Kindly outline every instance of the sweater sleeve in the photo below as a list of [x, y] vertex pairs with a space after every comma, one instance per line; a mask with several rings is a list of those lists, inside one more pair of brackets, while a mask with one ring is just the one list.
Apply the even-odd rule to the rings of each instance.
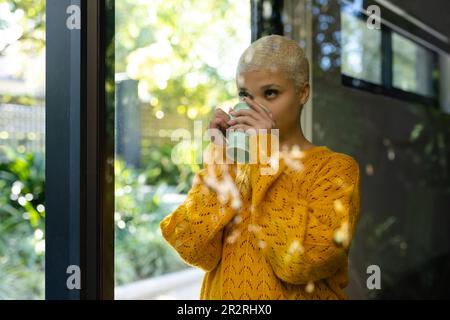
[[[302, 199], [299, 193], [292, 198], [287, 193], [279, 192], [274, 199], [266, 199], [255, 218], [255, 224], [260, 226], [260, 231], [255, 234], [259, 239], [263, 251], [277, 276], [283, 281], [294, 284], [305, 284], [330, 277], [342, 268], [346, 266], [350, 242], [359, 213], [359, 168], [357, 162], [347, 155], [335, 154], [318, 173], [318, 178], [307, 188], [308, 192]], [[301, 183], [294, 178], [294, 185]]]
[[[165, 239], [178, 253], [187, 264], [209, 271], [214, 270], [221, 258], [223, 229], [235, 215], [232, 193], [237, 190], [232, 189], [235, 173], [235, 164], [220, 163], [219, 157], [224, 156], [223, 147], [210, 143], [205, 152], [206, 156], [214, 155], [195, 176], [193, 184], [184, 202], [173, 212], [164, 218], [160, 223], [162, 234]], [[218, 195], [230, 195], [229, 199], [224, 198], [220, 199]]]

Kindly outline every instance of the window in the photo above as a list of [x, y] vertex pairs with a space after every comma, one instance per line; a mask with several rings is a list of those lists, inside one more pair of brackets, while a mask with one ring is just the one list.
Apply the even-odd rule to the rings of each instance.
[[342, 63], [342, 73], [355, 78], [365, 80], [377, 84], [382, 84], [381, 73], [381, 32], [378, 30], [371, 30], [367, 28], [365, 22], [346, 11], [342, 11], [341, 15]]
[[343, 84], [349, 86], [414, 102], [422, 102], [426, 104], [437, 105], [437, 54], [433, 51], [400, 34], [383, 24], [380, 29], [369, 29], [366, 25], [366, 16], [349, 6], [343, 5], [341, 12], [341, 71]]
[[43, 36], [46, 30], [45, 19], [45, 1], [0, 1], [0, 300], [8, 299], [44, 299], [45, 240], [47, 236], [45, 226], [46, 203], [44, 190], [45, 180], [45, 158], [46, 154], [45, 137], [46, 130], [45, 63], [46, 40]]
[[392, 37], [393, 69], [393, 86], [404, 91], [414, 92], [426, 96], [434, 96], [433, 87], [433, 80], [432, 73], [434, 60], [432, 52], [418, 45], [412, 41], [398, 34], [394, 33]]

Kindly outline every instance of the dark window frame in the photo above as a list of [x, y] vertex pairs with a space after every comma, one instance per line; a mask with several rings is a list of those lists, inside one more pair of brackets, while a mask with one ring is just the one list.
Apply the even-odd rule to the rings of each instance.
[[81, 279], [82, 285], [80, 298], [84, 300], [101, 299], [114, 300], [114, 155], [114, 91], [109, 93], [105, 90], [107, 81], [114, 86], [114, 62], [108, 65], [108, 59], [114, 61], [114, 50], [106, 50], [110, 43], [114, 43], [114, 0], [82, 0], [82, 12], [86, 27], [82, 31], [82, 95], [84, 104], [81, 110], [81, 157], [82, 169], [80, 227], [80, 240], [81, 246], [80, 259], [83, 272]]
[[[46, 299], [71, 300], [114, 299], [114, 92], [107, 92], [105, 84], [114, 85], [114, 63], [108, 65], [108, 61], [114, 61], [114, 50], [107, 50], [108, 46], [114, 42], [114, 0], [47, 0], [46, 7], [46, 62], [46, 220], [45, 295]], [[81, 10], [81, 29], [70, 30], [66, 27], [67, 9], [71, 5], [77, 5]], [[81, 289], [69, 289], [66, 284], [69, 276], [66, 272], [69, 265], [77, 265], [80, 270]]]
[[[409, 102], [418, 103], [437, 108], [439, 107], [439, 79], [435, 78], [433, 80], [434, 96], [427, 96], [393, 87], [393, 63], [392, 36], [395, 31], [381, 23], [381, 36], [382, 38], [380, 51], [381, 55], [381, 85], [347, 75], [341, 72], [341, 83], [345, 86], [365, 91], [376, 94], [378, 94]], [[387, 8], [382, 11], [382, 17], [388, 12], [389, 20], [394, 22], [398, 25], [407, 30], [413, 30], [409, 23], [400, 17], [393, 15]], [[433, 68], [431, 72], [438, 70], [439, 56], [435, 51], [425, 47], [413, 39], [399, 34], [431, 53], [433, 57]], [[360, 12], [353, 12], [353, 17], [366, 21], [367, 16]], [[372, 1], [364, 0], [363, 5], [364, 10], [369, 6], [375, 4], [380, 5]], [[432, 39], [428, 38], [425, 40], [429, 41]], [[342, 4], [343, 8], [347, 4]], [[448, 48], [443, 46], [444, 50]]]

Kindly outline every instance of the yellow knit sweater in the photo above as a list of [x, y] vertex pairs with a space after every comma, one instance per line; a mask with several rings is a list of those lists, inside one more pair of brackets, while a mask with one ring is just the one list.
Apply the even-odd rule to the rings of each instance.
[[[206, 164], [198, 173], [184, 203], [161, 221], [160, 225], [163, 236], [187, 264], [201, 268], [206, 272], [201, 288], [200, 299], [347, 299], [343, 289], [348, 283], [348, 251], [358, 218], [360, 206], [359, 166], [352, 157], [331, 150], [325, 146], [318, 146], [299, 153], [281, 153], [273, 174], [264, 174], [262, 168], [273, 168], [273, 164], [262, 163], [260, 159], [255, 164]], [[240, 207], [230, 199], [224, 204], [224, 192], [207, 184], [212, 169], [222, 183], [229, 176], [239, 189]], [[220, 148], [211, 143], [206, 151], [217, 157]]]

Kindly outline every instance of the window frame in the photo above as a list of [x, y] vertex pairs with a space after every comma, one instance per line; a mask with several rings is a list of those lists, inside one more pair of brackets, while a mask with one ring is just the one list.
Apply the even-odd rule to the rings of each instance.
[[[439, 78], [433, 78], [434, 96], [427, 96], [417, 93], [400, 89], [393, 86], [393, 62], [392, 35], [396, 32], [383, 23], [381, 23], [381, 75], [381, 85], [362, 79], [357, 78], [344, 74], [341, 68], [341, 82], [344, 86], [394, 98], [408, 102], [418, 103], [437, 108], [439, 107]], [[413, 39], [397, 32], [401, 36], [406, 38], [432, 54], [433, 60], [433, 66], [432, 73], [438, 70], [439, 60], [439, 56], [437, 52], [425, 47]], [[392, 13], [388, 15], [389, 19], [407, 30], [411, 28], [406, 21]], [[360, 19], [366, 22], [367, 16], [361, 12], [354, 11], [350, 13], [357, 19]], [[363, 6], [364, 10], [369, 6], [373, 4], [379, 4], [372, 1], [363, 1]], [[384, 8], [382, 16], [390, 10]], [[347, 4], [343, 3], [341, 9], [341, 13], [343, 9]]]

